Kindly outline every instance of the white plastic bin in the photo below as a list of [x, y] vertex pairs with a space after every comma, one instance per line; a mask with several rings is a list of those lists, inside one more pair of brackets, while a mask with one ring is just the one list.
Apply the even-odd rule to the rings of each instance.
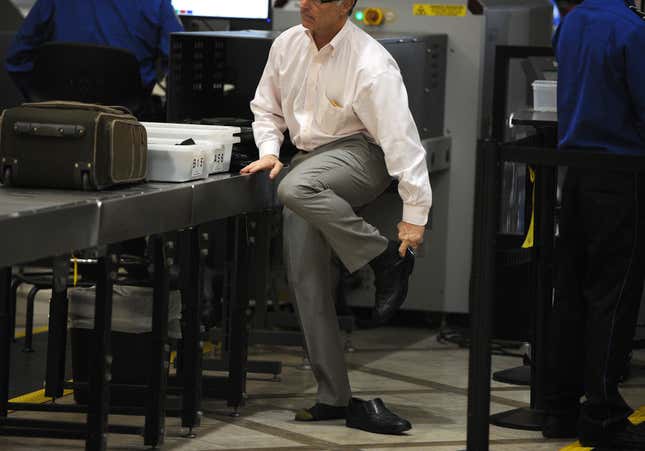
[[537, 80], [532, 84], [533, 88], [533, 95], [534, 111], [557, 112], [557, 81], [545, 80]]
[[213, 159], [209, 165], [208, 172], [209, 174], [229, 171], [233, 145], [240, 142], [240, 138], [232, 134], [239, 133], [240, 129], [235, 127], [196, 125], [149, 123], [144, 123], [147, 130], [149, 143], [160, 142], [156, 140], [168, 140], [167, 142], [179, 143], [187, 139], [191, 138], [197, 143], [207, 144], [207, 142], [211, 144], [213, 155]]
[[155, 128], [168, 129], [191, 130], [202, 130], [219, 131], [229, 133], [232, 135], [241, 133], [241, 128], [231, 126], [209, 125], [195, 124], [173, 123], [149, 122], [142, 122], [142, 125], [148, 129]]
[[176, 145], [172, 143], [160, 142], [148, 139], [148, 167], [147, 180], [151, 181], [166, 182], [184, 182], [194, 180], [207, 178], [211, 167], [215, 157], [213, 147], [210, 143], [204, 144], [197, 143], [193, 145]]

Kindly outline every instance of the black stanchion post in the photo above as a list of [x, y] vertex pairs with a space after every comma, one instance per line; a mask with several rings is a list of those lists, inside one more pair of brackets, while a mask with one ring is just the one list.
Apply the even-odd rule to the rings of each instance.
[[532, 345], [532, 359], [534, 363], [533, 367], [531, 385], [531, 407], [535, 409], [538, 414], [543, 415], [545, 396], [546, 347], [548, 328], [548, 317], [552, 306], [553, 288], [553, 265], [555, 222], [554, 218], [556, 178], [555, 172], [557, 168], [549, 166], [543, 166], [537, 168], [536, 187], [539, 201], [536, 213], [536, 242], [538, 249], [537, 270], [536, 303], [534, 325], [534, 339]]
[[491, 353], [490, 343], [492, 328], [492, 304], [494, 296], [496, 239], [499, 219], [499, 153], [498, 144], [493, 141], [483, 141], [478, 144], [473, 255], [473, 266], [471, 278], [470, 306], [472, 339], [469, 357], [468, 419], [467, 442], [468, 451], [487, 451], [489, 436]]

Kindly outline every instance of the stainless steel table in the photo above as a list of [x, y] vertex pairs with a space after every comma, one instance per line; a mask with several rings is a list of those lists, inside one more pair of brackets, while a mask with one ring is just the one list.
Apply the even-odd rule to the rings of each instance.
[[[183, 242], [184, 254], [182, 258], [189, 276], [184, 294], [185, 320], [190, 326], [182, 341], [184, 354], [182, 424], [190, 428], [198, 424], [201, 393], [201, 353], [199, 276], [199, 226], [209, 222], [272, 208], [277, 205], [275, 186], [264, 173], [248, 176], [221, 174], [199, 181], [179, 184], [151, 183], [100, 192], [0, 188], [0, 363], [0, 434], [85, 439], [87, 450], [105, 450], [107, 432], [144, 433], [145, 445], [158, 446], [163, 442], [166, 381], [162, 364], [166, 352], [167, 328], [168, 266], [166, 253], [176, 245], [163, 237], [165, 232], [180, 231], [178, 242]], [[77, 424], [48, 421], [22, 420], [7, 417], [8, 409], [66, 411], [83, 411], [77, 406], [36, 407], [8, 403], [9, 347], [9, 294], [11, 279], [11, 266], [49, 257], [55, 257], [54, 289], [50, 306], [50, 325], [67, 317], [66, 275], [68, 255], [72, 250], [99, 248], [99, 275], [95, 313], [95, 343], [89, 382], [90, 398], [86, 431]], [[150, 234], [154, 266], [154, 288], [153, 335], [156, 345], [149, 362], [157, 370], [151, 384], [151, 400], [145, 408], [146, 424], [144, 429], [121, 426], [108, 426], [109, 403], [111, 298], [117, 260], [112, 247], [116, 243]], [[241, 335], [236, 342], [236, 350], [244, 355], [244, 326], [242, 317], [248, 298], [242, 271], [235, 271], [234, 313], [232, 334]], [[48, 353], [46, 396], [61, 396], [64, 362], [56, 353]], [[241, 263], [245, 255], [246, 237], [243, 222], [237, 219], [235, 252]], [[49, 342], [64, 350], [65, 334], [55, 328]], [[243, 377], [244, 358], [237, 361], [229, 373], [237, 378]], [[241, 390], [240, 382], [231, 384]]]
[[77, 191], [0, 188], [0, 267], [30, 262], [39, 258], [49, 257], [75, 250], [105, 245], [143, 236], [176, 230], [277, 205], [274, 184], [263, 174], [248, 176], [219, 174], [200, 181], [176, 184], [166, 183], [148, 183], [115, 190], [92, 193]]

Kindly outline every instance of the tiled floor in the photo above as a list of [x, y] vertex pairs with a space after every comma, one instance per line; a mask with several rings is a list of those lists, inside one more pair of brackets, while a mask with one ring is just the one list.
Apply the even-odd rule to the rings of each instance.
[[[230, 410], [221, 401], [205, 401], [203, 423], [194, 439], [184, 438], [177, 419], [168, 419], [166, 443], [162, 449], [188, 451], [225, 450], [390, 450], [401, 447], [408, 450], [453, 451], [466, 449], [467, 368], [468, 354], [466, 350], [438, 343], [431, 330], [398, 328], [383, 328], [356, 332], [352, 339], [357, 351], [347, 354], [352, 385], [356, 396], [366, 398], [382, 397], [390, 408], [410, 420], [414, 427], [408, 434], [401, 436], [377, 435], [346, 428], [342, 421], [318, 423], [299, 423], [292, 420], [295, 409], [309, 406], [314, 402], [315, 384], [311, 372], [301, 369], [302, 355], [298, 348], [253, 347], [251, 358], [281, 360], [285, 366], [279, 382], [262, 375], [252, 375], [248, 384], [248, 401], [239, 418], [230, 417]], [[557, 450], [570, 443], [543, 440], [539, 433], [491, 427], [491, 451], [538, 451]], [[58, 440], [0, 437], [0, 449], [4, 451], [51, 450], [81, 450], [82, 442]], [[492, 410], [496, 412], [527, 405], [529, 397], [528, 389], [494, 383]], [[140, 437], [109, 435], [109, 450], [144, 450], [143, 441]], [[635, 405], [645, 405], [645, 377], [638, 374], [624, 391], [628, 399]], [[510, 357], [494, 357], [494, 370], [517, 366], [520, 360]], [[142, 424], [142, 418], [111, 416], [112, 423]]]

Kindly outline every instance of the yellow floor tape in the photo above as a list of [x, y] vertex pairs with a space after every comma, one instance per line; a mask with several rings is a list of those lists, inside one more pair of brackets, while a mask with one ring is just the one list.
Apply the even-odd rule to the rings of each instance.
[[[16, 403], [25, 403], [42, 404], [47, 402], [51, 402], [51, 397], [45, 397], [45, 391], [46, 390], [42, 389], [37, 391], [20, 396], [14, 398], [9, 400], [9, 402]], [[63, 397], [72, 394], [74, 390], [63, 390]]]
[[[645, 422], [645, 405], [636, 410], [629, 418], [630, 422], [635, 425]], [[576, 443], [566, 446], [559, 451], [590, 451], [594, 448], [582, 447], [580, 443], [576, 441]]]
[[[211, 343], [213, 342], [205, 342], [202, 350], [203, 354], [208, 354], [212, 352], [214, 350], [218, 350], [221, 348], [221, 344], [219, 342], [216, 344]], [[174, 364], [176, 357], [176, 351], [172, 351], [170, 357], [170, 361], [171, 365]]]
[[[23, 395], [10, 399], [9, 402], [16, 403], [25, 403], [42, 404], [47, 402], [51, 402], [51, 398], [44, 396], [45, 389], [40, 390]], [[35, 335], [48, 332], [48, 326], [43, 326], [41, 327], [37, 327], [33, 329], [33, 335]], [[25, 338], [25, 331], [18, 330], [15, 334], [15, 339]], [[67, 396], [72, 393], [72, 390], [64, 390], [63, 396]], [[13, 411], [9, 411], [9, 413], [13, 413]]]
[[[33, 335], [37, 335], [43, 333], [48, 332], [48, 326], [44, 326], [40, 327], [37, 327], [33, 329]], [[24, 338], [26, 334], [27, 333], [23, 330], [17, 330], [15, 334], [15, 338], [17, 339]]]
[[567, 446], [561, 449], [560, 451], [590, 451], [594, 448], [582, 447], [581, 444], [578, 442], [575, 443]]

